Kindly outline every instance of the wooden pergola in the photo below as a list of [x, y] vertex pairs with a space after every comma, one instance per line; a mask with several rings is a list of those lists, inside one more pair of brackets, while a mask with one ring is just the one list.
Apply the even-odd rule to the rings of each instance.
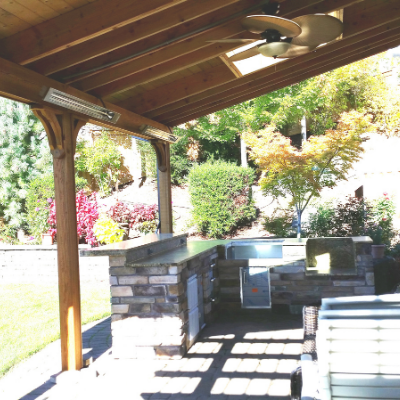
[[[241, 27], [240, 21], [245, 15], [258, 14], [267, 0], [107, 0], [0, 0], [0, 95], [30, 105], [45, 127], [53, 156], [58, 228], [58, 257], [62, 359], [62, 370], [73, 370], [82, 368], [79, 266], [75, 203], [74, 158], [76, 138], [80, 128], [89, 122], [131, 135], [151, 140], [157, 154], [160, 173], [159, 177], [161, 233], [172, 232], [172, 222], [169, 153], [171, 128], [186, 122], [400, 45], [400, 0], [278, 0], [281, 4], [279, 16], [291, 18], [307, 14], [328, 13], [343, 9], [344, 32], [342, 38], [308, 53], [243, 76], [225, 54], [238, 47], [237, 43], [210, 43], [209, 40], [229, 38], [255, 38]], [[44, 98], [50, 87], [121, 115], [115, 123], [47, 102]], [[165, 135], [158, 138], [146, 132], [146, 126]]]

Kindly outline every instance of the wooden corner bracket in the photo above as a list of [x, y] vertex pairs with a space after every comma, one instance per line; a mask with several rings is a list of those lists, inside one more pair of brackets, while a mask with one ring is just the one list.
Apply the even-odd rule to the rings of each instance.
[[54, 158], [63, 158], [65, 155], [65, 136], [63, 132], [64, 123], [62, 119], [69, 118], [71, 124], [73, 143], [73, 152], [75, 151], [77, 135], [79, 134], [79, 130], [88, 122], [81, 117], [76, 116], [70, 113], [38, 105], [32, 105], [30, 108], [34, 114], [42, 123], [47, 135], [51, 152]]
[[165, 142], [160, 140], [155, 139], [150, 141], [150, 142], [154, 149], [156, 153], [158, 164], [158, 169], [162, 172], [166, 172], [168, 167], [167, 165], [168, 161], [169, 149], [169, 144]]

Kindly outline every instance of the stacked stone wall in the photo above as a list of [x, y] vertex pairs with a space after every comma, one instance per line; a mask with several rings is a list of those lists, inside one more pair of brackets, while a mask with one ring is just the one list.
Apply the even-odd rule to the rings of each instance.
[[[370, 252], [370, 244], [358, 244], [356, 246], [356, 271], [351, 275], [307, 275], [305, 259], [270, 268], [271, 296], [272, 304], [303, 305], [320, 303], [321, 298], [347, 296], [375, 294], [373, 262]], [[220, 282], [220, 304], [240, 305], [240, 267], [248, 267], [248, 260], [227, 260], [220, 256], [218, 263], [218, 270]]]
[[212, 311], [212, 304], [213, 286], [210, 278], [211, 270], [217, 256], [216, 249], [203, 253], [191, 261], [175, 265], [150, 266], [139, 261], [128, 261], [125, 256], [110, 257], [110, 275], [112, 310], [113, 355], [117, 358], [179, 358], [183, 356], [188, 346], [188, 319], [187, 280], [195, 274], [198, 278], [198, 282], [202, 291], [204, 318], [207, 322]]
[[[4, 248], [0, 250], [0, 284], [58, 284], [57, 251], [55, 246], [49, 249], [43, 250], [38, 246], [32, 247], [26, 245], [22, 251], [13, 246], [8, 249]], [[81, 257], [79, 261], [80, 265], [80, 275], [81, 283], [98, 284], [108, 285], [109, 280], [108, 265], [108, 257]]]

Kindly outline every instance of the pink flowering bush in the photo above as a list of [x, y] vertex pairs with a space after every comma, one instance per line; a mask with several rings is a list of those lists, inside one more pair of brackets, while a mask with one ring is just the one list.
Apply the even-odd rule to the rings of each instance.
[[[76, 195], [77, 230], [78, 235], [80, 242], [84, 240], [87, 243], [95, 247], [98, 243], [93, 231], [93, 227], [99, 217], [99, 213], [97, 199], [97, 194], [95, 193], [87, 197], [81, 189]], [[50, 205], [50, 211], [48, 221], [50, 228], [48, 232], [54, 237], [57, 231], [56, 226], [56, 205], [54, 200]]]
[[107, 213], [108, 217], [120, 224], [128, 223], [129, 227], [141, 233], [150, 233], [156, 231], [158, 223], [158, 209], [157, 205], [150, 205], [136, 204], [130, 207], [124, 203], [118, 202], [113, 206], [111, 206]]
[[121, 202], [117, 202], [115, 205], [111, 206], [109, 210], [107, 211], [107, 215], [114, 221], [118, 223], [129, 223], [131, 218], [131, 210], [126, 204]]
[[157, 205], [151, 205], [135, 204], [132, 209], [129, 224], [130, 222], [130, 227], [135, 227], [135, 225], [148, 221], [152, 221], [156, 219], [157, 217], [158, 209]]

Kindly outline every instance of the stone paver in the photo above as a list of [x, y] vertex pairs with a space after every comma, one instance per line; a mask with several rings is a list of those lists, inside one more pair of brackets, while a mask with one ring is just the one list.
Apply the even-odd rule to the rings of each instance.
[[[290, 373], [298, 364], [302, 339], [301, 318], [297, 316], [257, 313], [247, 315], [242, 313], [232, 317], [228, 315], [205, 328], [197, 342], [183, 359], [171, 361], [165, 360], [146, 360], [114, 359], [110, 353], [110, 328], [108, 319], [86, 330], [84, 337], [84, 344], [87, 353], [97, 359], [89, 368], [81, 371], [79, 382], [65, 380], [55, 385], [47, 381], [49, 377], [59, 369], [59, 344], [54, 343], [0, 380], [0, 400], [13, 400], [21, 398], [25, 400], [81, 400], [85, 399], [152, 400], [243, 400], [274, 399], [286, 400], [290, 398]], [[27, 369], [26, 364], [32, 364]]]

